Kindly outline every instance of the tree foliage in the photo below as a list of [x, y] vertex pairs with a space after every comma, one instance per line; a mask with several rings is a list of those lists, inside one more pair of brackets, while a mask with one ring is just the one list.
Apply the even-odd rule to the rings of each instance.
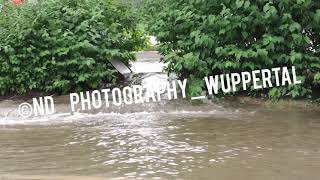
[[283, 0], [279, 1], [263, 0], [252, 1], [246, 0], [218, 0], [214, 1], [200, 0], [167, 0], [163, 9], [155, 17], [153, 22], [152, 31], [161, 43], [160, 52], [166, 56], [166, 61], [169, 63], [168, 70], [177, 72], [180, 77], [189, 77], [197, 86], [204, 76], [234, 72], [250, 71], [260, 69], [295, 65], [299, 75], [298, 78], [304, 82], [301, 86], [275, 87], [268, 92], [269, 97], [279, 97], [287, 95], [294, 97], [304, 96], [311, 93], [311, 89], [320, 83], [320, 1], [308, 0]]
[[3, 11], [0, 15], [0, 94], [14, 93], [18, 93], [22, 94], [31, 90], [36, 90], [44, 92], [55, 92], [64, 93], [75, 90], [77, 91], [100, 87], [103, 83], [110, 82], [115, 82], [117, 78], [116, 72], [109, 62], [113, 59], [120, 59], [127, 64], [135, 58], [132, 52], [144, 44], [143, 34], [136, 28], [137, 24], [137, 18], [131, 14], [127, 7], [117, 5], [111, 1], [103, 0], [50, 0], [35, 4], [27, 4], [17, 7], [13, 7], [10, 3], [4, 5]]

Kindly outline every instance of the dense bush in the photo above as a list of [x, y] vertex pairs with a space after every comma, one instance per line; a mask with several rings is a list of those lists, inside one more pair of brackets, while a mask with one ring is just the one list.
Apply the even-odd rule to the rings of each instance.
[[191, 78], [194, 83], [189, 87], [192, 94], [202, 89], [197, 88], [201, 83], [203, 76], [234, 72], [251, 71], [256, 69], [260, 69], [295, 65], [303, 83], [301, 86], [276, 87], [268, 91], [258, 92], [259, 94], [266, 93], [271, 97], [279, 97], [287, 95], [294, 97], [304, 96], [310, 93], [312, 88], [316, 86], [320, 81], [320, 1], [310, 0], [280, 0], [276, 1], [266, 0], [258, 0], [254, 1], [244, 0], [218, 0], [214, 1], [200, 0], [166, 0], [165, 6], [160, 13], [155, 16], [152, 32], [156, 35], [161, 43], [160, 52], [166, 56], [166, 61], [169, 62], [168, 70], [177, 72], [180, 77], [186, 77]]
[[45, 92], [55, 92], [64, 93], [75, 90], [78, 91], [86, 89], [97, 88], [106, 82], [115, 82], [117, 78], [116, 72], [109, 61], [113, 59], [120, 59], [127, 64], [135, 58], [131, 52], [142, 46], [144, 42], [143, 34], [136, 28], [137, 20], [135, 16], [131, 14], [127, 7], [124, 7], [107, 0], [49, 0], [36, 4], [27, 4], [17, 7], [12, 7], [10, 3], [5, 5], [0, 15], [0, 87], [0, 94], [14, 93], [18, 93], [22, 94], [31, 90], [35, 90]]

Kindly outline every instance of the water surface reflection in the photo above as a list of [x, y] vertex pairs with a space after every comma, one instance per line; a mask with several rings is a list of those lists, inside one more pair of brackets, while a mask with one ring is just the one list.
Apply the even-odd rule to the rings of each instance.
[[42, 124], [37, 123], [5, 125], [1, 126], [0, 141], [0, 174], [23, 175], [18, 177], [29, 177], [26, 175], [37, 175], [41, 177], [54, 176], [58, 175], [66, 178], [72, 176], [87, 177], [132, 178], [199, 179], [255, 179], [316, 179], [320, 174], [318, 170], [320, 166], [320, 125], [319, 112], [290, 110], [269, 110], [262, 109], [253, 111], [249, 108], [243, 108], [239, 109], [231, 109], [226, 112], [216, 111], [193, 111], [153, 112], [118, 114], [81, 114], [63, 117], [59, 120]]

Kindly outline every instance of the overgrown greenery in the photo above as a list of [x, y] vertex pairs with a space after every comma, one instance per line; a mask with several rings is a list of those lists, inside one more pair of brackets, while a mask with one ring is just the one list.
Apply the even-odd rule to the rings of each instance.
[[145, 42], [144, 36], [137, 26], [137, 17], [132, 14], [128, 8], [107, 0], [47, 0], [37, 4], [27, 4], [18, 7], [14, 7], [10, 4], [6, 3], [0, 16], [0, 94], [16, 93], [23, 94], [29, 91], [34, 90], [45, 92], [52, 92], [65, 93], [71, 91], [78, 91], [101, 87], [102, 84], [108, 82], [114, 82], [118, 79], [116, 72], [109, 61], [113, 59], [120, 59], [127, 64], [135, 58], [131, 52], [141, 47]]
[[160, 40], [160, 51], [169, 65], [167, 70], [175, 72], [182, 78], [188, 78], [193, 83], [188, 87], [190, 95], [198, 94], [203, 91], [203, 76], [235, 72], [251, 71], [257, 69], [290, 66], [295, 65], [303, 84], [298, 86], [276, 87], [267, 90], [246, 92], [253, 95], [263, 95], [275, 98], [286, 96], [297, 97], [304, 97], [320, 86], [320, 1], [308, 0], [259, 0], [255, 1], [243, 0], [218, 0], [214, 1], [200, 0], [121, 0], [117, 1], [105, 0], [47, 0], [35, 5], [29, 4], [13, 8], [10, 4], [5, 4], [0, 16], [0, 94], [17, 93], [22, 94], [31, 90], [63, 93], [101, 87], [104, 82], [113, 82], [117, 81], [117, 75], [109, 61], [116, 58], [121, 59], [126, 63], [135, 58], [131, 52], [145, 46], [144, 31], [149, 30]]
[[310, 0], [258, 0], [254, 1], [244, 0], [217, 0], [213, 1], [201, 0], [165, 0], [164, 7], [155, 17], [153, 22], [152, 31], [161, 43], [160, 50], [166, 57], [166, 62], [170, 63], [167, 70], [176, 72], [182, 78], [191, 78], [193, 83], [189, 88], [190, 94], [197, 94], [203, 90], [198, 86], [202, 84], [202, 78], [206, 76], [234, 72], [250, 71], [260, 69], [295, 65], [297, 69], [303, 84], [298, 86], [277, 87], [259, 92], [251, 90], [250, 94], [265, 94], [270, 97], [277, 98], [285, 96], [300, 97], [310, 94], [312, 88], [319, 86], [320, 80], [320, 1]]

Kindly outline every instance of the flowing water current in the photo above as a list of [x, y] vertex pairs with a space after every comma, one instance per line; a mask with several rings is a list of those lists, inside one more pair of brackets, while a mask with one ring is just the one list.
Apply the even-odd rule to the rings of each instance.
[[[0, 179], [89, 179], [217, 179], [254, 180], [258, 179], [267, 180], [277, 180], [320, 179], [320, 110], [315, 108], [311, 109], [291, 108], [272, 108], [261, 105], [254, 105], [243, 103], [194, 103], [184, 100], [166, 101], [84, 112], [78, 112], [71, 115], [63, 110], [69, 106], [65, 97], [60, 97], [56, 106], [61, 113], [53, 115], [23, 119], [17, 116], [16, 109], [21, 101], [0, 101]], [[159, 82], [167, 77], [162, 74], [140, 75], [142, 83], [150, 82]], [[139, 61], [139, 69], [145, 63]]]

